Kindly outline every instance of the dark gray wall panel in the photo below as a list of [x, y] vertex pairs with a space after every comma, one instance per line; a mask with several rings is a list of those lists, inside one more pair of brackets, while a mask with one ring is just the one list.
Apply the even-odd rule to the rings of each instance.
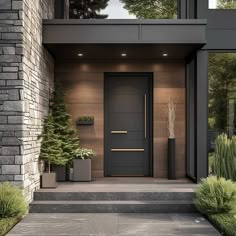
[[60, 25], [52, 25], [45, 27], [44, 33], [44, 43], [50, 42], [52, 41], [58, 43], [96, 43], [123, 42], [137, 41], [139, 38], [139, 29], [137, 25], [95, 25], [91, 27], [87, 25], [67, 25], [65, 28]]
[[186, 0], [179, 0], [178, 3], [178, 18], [182, 19], [186, 19], [187, 17], [186, 18], [187, 11], [186, 13], [187, 5], [186, 7], [187, 3]]
[[69, 0], [56, 0], [54, 3], [54, 8], [55, 6], [54, 11], [55, 19], [69, 19]]
[[119, 43], [164, 43], [199, 44], [201, 45], [205, 43], [205, 30], [206, 20], [130, 20], [99, 20], [95, 21], [81, 20], [72, 20], [68, 21], [58, 20], [54, 20], [50, 21], [44, 21], [43, 30], [43, 44], [54, 44], [97, 43], [108, 43], [112, 44]]
[[143, 26], [142, 27], [142, 40], [147, 41], [154, 40], [158, 42], [164, 43], [185, 42], [199, 42], [204, 41], [205, 37], [205, 33], [204, 26], [200, 25], [187, 25], [183, 27], [184, 26], [176, 25], [169, 25], [168, 27], [163, 25], [154, 26], [145, 25]]
[[186, 97], [187, 95], [186, 104], [186, 113], [187, 117], [186, 121], [187, 125], [186, 136], [188, 137], [186, 141], [187, 143], [186, 147], [187, 155], [187, 175], [195, 179], [196, 179], [196, 166], [195, 145], [195, 96], [195, 87], [196, 81], [195, 74], [195, 58], [191, 58], [193, 59], [187, 64], [186, 77]]
[[236, 10], [222, 10], [216, 9], [218, 10], [208, 10], [208, 18], [207, 29], [236, 29]]
[[227, 50], [236, 49], [236, 23], [235, 25], [236, 19], [236, 10], [227, 9], [223, 10], [219, 9], [208, 9], [208, 0], [204, 1], [196, 1], [197, 18], [200, 19], [207, 19], [206, 32], [206, 36], [207, 44], [204, 48], [204, 49], [211, 50]]
[[187, 7], [186, 5], [187, 9], [187, 18], [190, 19], [194, 19], [196, 16], [195, 12], [196, 13], [195, 5], [196, 7], [195, 2], [197, 1], [193, 0], [187, 0]]
[[208, 52], [203, 50], [197, 52], [197, 59], [196, 90], [196, 100], [197, 98], [196, 107], [196, 121], [195, 125], [196, 129], [196, 139], [195, 141], [196, 159], [197, 167], [196, 165], [197, 173], [197, 180], [200, 181], [200, 179], [208, 176], [208, 156], [207, 143], [208, 121]]
[[196, 8], [197, 16], [198, 19], [207, 19], [208, 13], [208, 0], [195, 0], [196, 4]]
[[210, 29], [206, 31], [207, 44], [204, 48], [204, 49], [208, 49], [217, 50], [217, 49], [221, 50], [225, 50], [236, 49], [236, 30], [230, 29], [220, 30], [214, 29], [212, 30]]

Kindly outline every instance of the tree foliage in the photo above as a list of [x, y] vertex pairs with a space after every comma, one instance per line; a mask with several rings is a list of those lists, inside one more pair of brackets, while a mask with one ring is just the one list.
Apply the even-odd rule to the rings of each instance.
[[[228, 133], [228, 125], [229, 101], [233, 102], [236, 106], [236, 54], [232, 53], [211, 53], [209, 56], [209, 125], [211, 129], [216, 129], [220, 133], [224, 132]], [[236, 116], [234, 122], [234, 127], [231, 127], [231, 129], [235, 127], [236, 121]], [[230, 114], [232, 115], [236, 115], [236, 114]]]
[[234, 0], [218, 0], [217, 3], [217, 8], [220, 9], [236, 9], [236, 1]]
[[124, 4], [124, 8], [128, 10], [129, 13], [134, 15], [138, 18], [143, 19], [169, 19], [176, 18], [177, 14], [177, 0], [119, 0]]
[[44, 127], [43, 134], [40, 136], [43, 138], [41, 146], [40, 156], [39, 156], [41, 160], [43, 160], [47, 165], [48, 163], [48, 170], [50, 173], [50, 165], [53, 164], [58, 165], [62, 165], [62, 166], [66, 164], [68, 160], [63, 156], [62, 144], [57, 134], [55, 134], [55, 125], [54, 120], [51, 114], [50, 113], [44, 123]]
[[71, 118], [69, 114], [68, 113], [67, 108], [65, 102], [64, 94], [62, 86], [60, 83], [56, 82], [55, 85], [55, 89], [53, 98], [51, 101], [51, 105], [52, 115], [54, 120], [55, 126], [55, 131], [54, 131], [61, 143], [61, 144], [63, 159], [67, 159], [69, 163], [76, 155], [79, 150], [79, 140], [77, 135], [77, 131], [72, 127], [71, 126]]
[[70, 0], [70, 18], [75, 19], [104, 19], [108, 17], [108, 15], [99, 14], [100, 10], [102, 10], [106, 8], [108, 4], [109, 0]]

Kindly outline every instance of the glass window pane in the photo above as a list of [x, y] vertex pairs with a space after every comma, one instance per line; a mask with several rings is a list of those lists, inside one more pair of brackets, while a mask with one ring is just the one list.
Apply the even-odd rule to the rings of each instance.
[[215, 145], [215, 140], [218, 135], [225, 133], [230, 137], [236, 134], [236, 69], [236, 53], [209, 53], [209, 100], [208, 107], [209, 111], [208, 118], [208, 140], [209, 162], [210, 174], [212, 171], [212, 162], [214, 161]]
[[209, 8], [212, 9], [236, 9], [236, 0], [209, 0]]
[[177, 0], [149, 0], [151, 1], [143, 0], [136, 1], [132, 0], [79, 0], [81, 1], [75, 0], [70, 0], [70, 18], [85, 19], [170, 19], [177, 18]]

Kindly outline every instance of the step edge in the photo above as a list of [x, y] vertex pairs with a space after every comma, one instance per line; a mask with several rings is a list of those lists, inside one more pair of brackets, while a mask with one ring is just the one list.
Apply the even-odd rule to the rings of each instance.
[[47, 204], [58, 205], [65, 204], [67, 205], [72, 204], [70, 205], [80, 204], [84, 205], [86, 204], [91, 205], [107, 204], [105, 205], [114, 204], [153, 204], [194, 204], [194, 201], [188, 200], [180, 200], [154, 201], [124, 201], [120, 200], [122, 201], [34, 201], [30, 203], [30, 205], [41, 204]]

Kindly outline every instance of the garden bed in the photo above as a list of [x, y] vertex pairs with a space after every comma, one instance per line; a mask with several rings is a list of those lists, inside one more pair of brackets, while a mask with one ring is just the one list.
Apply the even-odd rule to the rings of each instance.
[[236, 236], [236, 215], [234, 215], [229, 213], [225, 213], [223, 214], [217, 214], [208, 216], [209, 221], [217, 228], [222, 235], [227, 236]]
[[4, 218], [0, 219], [0, 236], [3, 236], [7, 234], [20, 220], [19, 218], [12, 217], [10, 218]]

